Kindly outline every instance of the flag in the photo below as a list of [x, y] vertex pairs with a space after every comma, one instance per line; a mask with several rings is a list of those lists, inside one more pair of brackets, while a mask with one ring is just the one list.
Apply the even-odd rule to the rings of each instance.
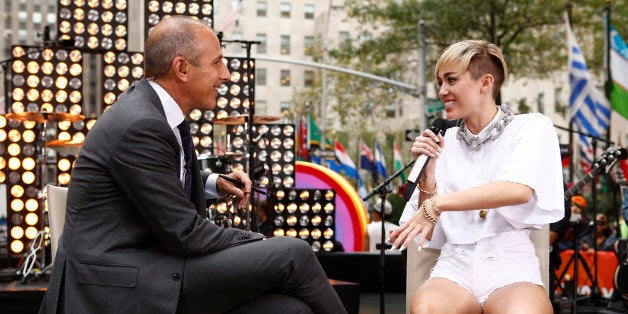
[[375, 157], [377, 172], [385, 179], [388, 177], [386, 168], [386, 164], [384, 155], [382, 150], [378, 142], [375, 142]]
[[628, 120], [628, 47], [612, 25], [610, 28], [611, 47], [610, 52], [610, 72], [612, 80], [610, 99], [613, 110], [614, 110]]
[[308, 153], [307, 140], [308, 134], [307, 129], [307, 125], [305, 121], [305, 118], [301, 117], [298, 122], [298, 126], [297, 155], [301, 160], [308, 160]]
[[568, 38], [569, 60], [568, 64], [569, 80], [571, 91], [569, 102], [569, 117], [574, 123], [581, 133], [579, 137], [581, 143], [582, 163], [584, 171], [588, 172], [594, 159], [594, 155], [592, 149], [591, 138], [582, 134], [585, 133], [598, 138], [608, 129], [610, 117], [610, 104], [600, 91], [598, 91], [591, 80], [583, 54], [569, 25], [568, 19], [565, 13], [566, 27]]
[[372, 175], [374, 181], [377, 181], [377, 170], [376, 165], [374, 161], [374, 157], [371, 151], [367, 145], [361, 140], [359, 141], [360, 161], [360, 168], [369, 171]]
[[314, 121], [312, 116], [310, 116], [309, 119], [308, 129], [309, 141], [310, 147], [316, 146], [314, 147], [320, 147], [321, 135], [319, 130], [318, 127]]
[[[394, 159], [393, 166], [395, 172], [396, 172], [402, 169], [403, 169], [404, 165], [402, 159], [401, 160], [401, 155], [399, 147], [396, 141], [394, 141], [393, 144], [393, 161]], [[406, 178], [405, 173], [402, 172], [400, 175], [400, 178], [403, 184], [406, 182]]]
[[353, 178], [358, 179], [358, 175], [356, 166], [352, 159], [348, 155], [345, 151], [341, 144], [336, 139], [335, 144], [335, 154], [340, 164], [341, 169], [345, 172], [346, 175]]
[[229, 14], [223, 25], [221, 32], [223, 32], [236, 21], [242, 8], [242, 1], [240, 0], [235, 5], [232, 10]]

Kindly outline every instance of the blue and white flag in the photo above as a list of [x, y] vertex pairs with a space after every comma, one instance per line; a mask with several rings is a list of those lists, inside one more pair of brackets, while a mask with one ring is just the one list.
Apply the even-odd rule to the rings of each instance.
[[335, 154], [340, 164], [342, 171], [344, 171], [346, 175], [353, 178], [358, 179], [358, 174], [356, 166], [352, 159], [348, 155], [340, 143], [336, 139], [335, 144]]
[[386, 164], [384, 155], [382, 150], [378, 142], [375, 142], [375, 157], [377, 172], [382, 176], [384, 180], [388, 177], [386, 168]]
[[351, 158], [348, 155], [340, 143], [336, 139], [335, 144], [335, 153], [337, 158], [340, 163], [340, 169], [347, 175], [357, 180], [358, 186], [357, 190], [360, 197], [363, 198], [368, 194], [365, 187], [363, 182], [358, 172], [355, 164]]
[[[568, 21], [567, 15], [565, 13], [566, 27], [568, 38], [569, 59], [568, 66], [570, 87], [571, 91], [569, 99], [569, 119], [574, 122], [579, 131], [599, 138], [605, 133], [609, 126], [611, 110], [609, 101], [605, 97], [594, 85], [592, 81], [582, 52], [572, 31]], [[592, 150], [591, 138], [584, 135], [580, 134], [581, 149], [583, 170], [587, 173], [592, 164], [595, 156]]]

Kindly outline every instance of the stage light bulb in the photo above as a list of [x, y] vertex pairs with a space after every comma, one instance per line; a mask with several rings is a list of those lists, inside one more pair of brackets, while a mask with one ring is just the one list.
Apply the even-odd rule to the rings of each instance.
[[48, 103], [44, 103], [41, 108], [41, 111], [50, 112], [54, 111], [53, 110], [52, 104]]
[[311, 222], [313, 226], [319, 226], [321, 224], [322, 220], [321, 216], [317, 215], [316, 214], [313, 218], [312, 216]]
[[24, 245], [22, 241], [18, 240], [15, 240], [11, 242], [11, 251], [14, 253], [20, 253], [23, 251], [24, 247]]
[[25, 207], [27, 211], [32, 212], [36, 211], [38, 209], [39, 205], [37, 201], [37, 200], [30, 198], [32, 199], [28, 199], [25, 203]]
[[16, 170], [20, 168], [21, 164], [21, 162], [19, 158], [15, 157], [11, 157], [8, 161], [8, 168], [11, 170]]
[[20, 154], [21, 150], [21, 149], [20, 145], [16, 143], [11, 143], [13, 144], [9, 144], [9, 145], [7, 148], [8, 153], [12, 156], [16, 156]]
[[62, 171], [68, 171], [70, 168], [71, 164], [69, 160], [65, 158], [63, 158], [58, 161], [58, 169], [60, 169]]
[[26, 184], [30, 184], [34, 183], [36, 178], [33, 172], [29, 171], [25, 171], [22, 176], [22, 181]]
[[274, 230], [273, 235], [276, 237], [284, 236], [285, 234], [284, 230], [279, 228]]
[[15, 239], [21, 239], [24, 235], [24, 231], [22, 227], [18, 226], [15, 226], [11, 229], [10, 233], [12, 238]]
[[108, 24], [111, 23], [113, 20], [114, 16], [112, 12], [107, 10], [108, 11], [105, 11], [101, 14], [101, 18], [102, 22], [107, 23], [107, 24], [104, 25], [108, 25], [110, 29], [111, 28], [111, 24]]
[[11, 130], [10, 130], [8, 134], [8, 139], [13, 142], [16, 142], [20, 140], [21, 138], [21, 133], [19, 130], [15, 129]]
[[74, 76], [77, 76], [81, 74], [82, 72], [82, 66], [79, 64], [75, 63], [70, 66], [70, 74]]
[[30, 213], [25, 216], [25, 222], [29, 225], [35, 225], [37, 224], [39, 219], [38, 218], [37, 214], [33, 213]]
[[11, 189], [11, 196], [13, 196], [15, 198], [20, 198], [24, 193], [24, 189], [22, 186], [18, 185], [14, 185]]
[[286, 235], [290, 237], [296, 238], [297, 236], [297, 231], [295, 229], [291, 228], [286, 231]]
[[60, 132], [57, 137], [59, 140], [64, 141], [69, 141], [71, 139], [71, 135], [67, 132], [63, 131], [65, 132]]
[[72, 142], [77, 143], [83, 143], [85, 139], [85, 134], [80, 132], [76, 133], [72, 136]]
[[31, 227], [27, 227], [25, 231], [26, 238], [30, 239], [31, 240], [35, 239], [38, 233], [38, 229], [36, 227], [30, 226]]
[[24, 202], [20, 199], [15, 199], [11, 201], [11, 205], [10, 206], [13, 211], [18, 212], [24, 209]]
[[68, 173], [63, 173], [58, 176], [58, 178], [59, 184], [64, 185], [68, 185], [70, 181], [70, 174]]
[[29, 171], [34, 169], [36, 165], [35, 161], [33, 158], [29, 157], [22, 159], [22, 168]]

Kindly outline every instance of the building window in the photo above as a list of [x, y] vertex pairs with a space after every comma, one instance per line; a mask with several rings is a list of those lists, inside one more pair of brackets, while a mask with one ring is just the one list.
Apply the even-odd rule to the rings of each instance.
[[544, 109], [544, 97], [545, 99], [544, 93], [539, 93], [537, 96], [537, 104], [538, 112], [543, 114], [545, 110]]
[[280, 73], [280, 85], [283, 86], [290, 86], [291, 77], [290, 76], [290, 70], [281, 70]]
[[267, 84], [267, 76], [266, 69], [264, 68], [256, 68], [256, 75], [255, 84], [259, 86], [266, 86]]
[[[240, 45], [236, 44], [233, 44], [228, 46], [231, 52], [237, 53], [242, 51], [242, 47]], [[243, 38], [243, 36], [241, 32], [233, 32], [231, 35], [230, 41], [231, 40], [235, 40], [233, 41], [242, 40]]]
[[257, 4], [257, 16], [261, 17], [265, 17], [267, 14], [267, 5], [266, 1], [258, 1]]
[[281, 35], [281, 54], [290, 54], [290, 36], [288, 35]]
[[256, 115], [267, 115], [267, 102], [264, 100], [259, 100], [255, 102], [254, 107], [255, 107], [254, 110]]
[[291, 7], [290, 3], [288, 3], [282, 2], [280, 5], [280, 16], [283, 17], [288, 18], [290, 17]]
[[345, 47], [349, 45], [350, 45], [350, 37], [349, 32], [345, 31], [340, 31], [339, 34], [338, 38], [339, 46], [341, 47]]
[[313, 4], [305, 4], [304, 9], [304, 13], [305, 19], [313, 19], [314, 17], [314, 8], [315, 8]]
[[280, 111], [281, 115], [285, 117], [289, 116], [290, 106], [290, 102], [281, 101], [280, 104]]
[[256, 46], [258, 54], [259, 53], [266, 53], [267, 49], [267, 38], [266, 34], [263, 34], [259, 33], [257, 34], [256, 35], [256, 41], [257, 41], [261, 42]]
[[311, 87], [314, 83], [314, 71], [309, 70], [305, 70], [307, 71], [304, 71], [304, 86], [307, 87]]
[[305, 36], [304, 39], [304, 55], [311, 56], [313, 55], [314, 41], [314, 37], [312, 36]]
[[363, 31], [362, 34], [362, 41], [365, 42], [372, 40], [373, 36], [371, 35], [373, 34], [368, 31]]

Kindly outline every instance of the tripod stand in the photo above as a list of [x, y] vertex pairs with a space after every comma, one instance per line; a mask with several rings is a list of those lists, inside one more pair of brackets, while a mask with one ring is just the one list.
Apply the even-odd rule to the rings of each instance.
[[567, 287], [562, 288], [560, 283], [564, 278], [571, 264], [573, 263], [573, 280], [572, 278], [573, 285], [571, 293], [571, 299], [567, 302], [571, 303], [571, 313], [577, 313], [578, 301], [584, 300], [589, 298], [589, 296], [578, 296], [579, 269], [579, 264], [581, 263], [589, 279], [592, 283], [592, 291], [594, 290], [593, 287], [597, 287], [597, 278], [592, 275], [590, 268], [580, 253], [579, 246], [579, 242], [581, 235], [589, 231], [591, 225], [585, 225], [585, 230], [580, 230], [578, 229], [584, 225], [580, 221], [570, 222], [570, 226], [574, 232], [573, 247], [575, 251], [567, 263], [562, 273], [556, 279], [557, 282], [555, 286], [561, 288], [563, 295], [567, 293], [566, 289]]

